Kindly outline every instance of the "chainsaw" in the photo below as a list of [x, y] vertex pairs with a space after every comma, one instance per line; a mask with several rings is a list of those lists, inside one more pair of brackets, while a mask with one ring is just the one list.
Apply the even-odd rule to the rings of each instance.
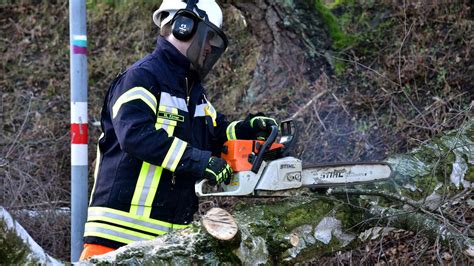
[[[307, 166], [302, 164], [301, 160], [290, 155], [289, 151], [296, 139], [296, 131], [292, 121], [288, 120], [281, 123], [279, 131], [278, 126], [272, 126], [270, 135], [265, 141], [257, 140], [230, 140], [225, 143], [222, 150], [221, 157], [230, 165], [234, 172], [232, 179], [228, 185], [222, 184], [218, 191], [210, 189], [206, 179], [199, 181], [195, 184], [195, 191], [198, 197], [211, 196], [253, 196], [284, 195], [284, 192], [302, 188], [307, 188], [314, 190], [365, 183], [389, 180], [392, 175], [392, 170], [390, 165], [384, 162], [336, 163], [322, 164]], [[282, 136], [276, 141], [280, 131]]]

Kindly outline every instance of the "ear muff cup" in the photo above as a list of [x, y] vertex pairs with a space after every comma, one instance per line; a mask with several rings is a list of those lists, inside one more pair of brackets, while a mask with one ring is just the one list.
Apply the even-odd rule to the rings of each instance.
[[199, 18], [192, 12], [187, 11], [183, 9], [182, 11], [178, 11], [173, 20], [172, 29], [172, 33], [177, 39], [182, 41], [186, 41], [192, 38], [196, 31]]

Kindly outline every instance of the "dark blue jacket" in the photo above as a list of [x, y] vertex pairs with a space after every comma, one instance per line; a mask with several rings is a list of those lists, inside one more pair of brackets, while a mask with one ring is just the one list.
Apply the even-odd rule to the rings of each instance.
[[222, 145], [227, 139], [225, 130], [229, 124], [222, 115], [217, 114], [206, 98], [203, 88], [197, 76], [190, 68], [190, 61], [164, 38], [159, 37], [155, 51], [134, 64], [114, 80], [107, 93], [101, 115], [101, 126], [103, 133], [98, 142], [98, 154], [95, 177], [85, 230], [85, 243], [94, 243], [116, 248], [134, 241], [150, 239], [174, 229], [186, 227], [191, 221], [198, 207], [198, 200], [194, 191], [194, 183], [201, 178], [212, 152], [217, 155]]

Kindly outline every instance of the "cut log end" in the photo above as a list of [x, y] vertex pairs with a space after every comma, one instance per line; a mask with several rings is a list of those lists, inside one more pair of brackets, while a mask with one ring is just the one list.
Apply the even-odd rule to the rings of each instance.
[[231, 214], [223, 209], [219, 208], [212, 208], [203, 216], [202, 220], [202, 224], [204, 228], [210, 235], [219, 240], [228, 241], [234, 239], [238, 232], [238, 228], [237, 224]]

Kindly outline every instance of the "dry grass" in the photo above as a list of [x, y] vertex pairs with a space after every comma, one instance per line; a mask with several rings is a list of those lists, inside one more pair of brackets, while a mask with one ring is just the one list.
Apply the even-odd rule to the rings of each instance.
[[472, 116], [474, 93], [472, 89], [473, 79], [472, 49], [473, 21], [468, 17], [471, 11], [467, 2], [427, 4], [423, 1], [411, 1], [404, 6], [392, 3], [365, 5], [350, 5], [340, 12], [352, 15], [344, 31], [357, 37], [355, 43], [336, 54], [335, 58], [346, 65], [345, 71], [335, 77], [329, 77], [325, 83], [319, 80], [314, 84], [309, 84], [303, 91], [312, 93], [294, 99], [295, 105], [287, 104], [288, 110], [298, 110], [322, 91], [326, 92], [296, 117], [302, 127], [301, 148], [301, 156], [307, 161], [334, 161], [383, 159], [389, 154], [408, 151], [444, 131], [456, 128]]
[[[322, 76], [315, 82], [301, 81], [301, 85], [270, 96], [253, 106], [240, 105], [246, 88], [250, 83], [259, 53], [257, 43], [243, 26], [243, 21], [236, 10], [226, 10], [230, 15], [225, 24], [236, 26], [227, 28], [232, 42], [229, 50], [216, 67], [207, 84], [209, 95], [217, 109], [233, 119], [243, 118], [247, 112], [260, 110], [281, 120], [292, 117], [298, 122], [300, 136], [296, 152], [305, 162], [348, 161], [382, 159], [395, 152], [404, 152], [443, 131], [457, 127], [473, 114], [472, 24], [471, 7], [467, 1], [428, 5], [421, 1], [411, 1], [403, 6], [388, 2], [377, 6], [352, 6], [348, 11], [374, 19], [358, 22], [356, 14], [345, 29], [348, 33], [361, 35], [357, 42], [335, 55], [347, 68], [338, 76]], [[67, 1], [47, 1], [35, 4], [30, 1], [21, 1], [14, 4], [0, 4], [0, 20], [1, 30], [0, 47], [2, 51], [0, 74], [2, 121], [0, 136], [2, 186], [0, 192], [3, 196], [0, 203], [7, 208], [32, 235], [34, 239], [52, 255], [65, 260], [69, 258], [69, 221], [67, 216], [57, 215], [45, 210], [69, 206], [70, 169], [69, 138], [69, 42]], [[152, 50], [157, 32], [150, 18], [152, 10], [159, 4], [146, 1], [141, 6], [132, 1], [120, 8], [96, 2], [89, 10], [89, 122], [98, 121], [104, 95], [111, 80], [131, 63]], [[98, 128], [90, 127], [90, 174], [94, 164], [96, 139], [99, 135]], [[374, 262], [372, 254], [360, 255], [366, 263]], [[35, 217], [25, 214], [24, 209], [41, 211]]]

